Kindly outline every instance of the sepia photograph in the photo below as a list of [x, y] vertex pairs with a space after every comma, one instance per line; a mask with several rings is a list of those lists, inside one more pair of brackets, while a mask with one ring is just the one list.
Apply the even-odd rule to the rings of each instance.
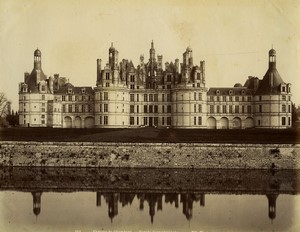
[[274, 231], [295, 232], [300, 230], [300, 0], [294, 0], [87, 0], [0, 0], [0, 208], [0, 231], [11, 232], [33, 231], [48, 232], [212, 232]]

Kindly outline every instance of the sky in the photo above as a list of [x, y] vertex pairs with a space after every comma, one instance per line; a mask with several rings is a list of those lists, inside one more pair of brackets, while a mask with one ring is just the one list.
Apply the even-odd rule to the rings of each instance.
[[163, 55], [163, 63], [174, 61], [177, 57], [182, 63], [182, 55], [188, 45], [193, 49], [194, 63], [200, 65], [200, 60], [205, 60], [206, 70], [206, 87], [230, 87], [237, 83], [244, 84], [249, 75], [262, 78], [268, 69], [268, 51], [273, 47], [277, 52], [277, 68], [284, 82], [292, 84], [292, 101], [299, 105], [300, 101], [300, 64], [300, 0], [216, 0], [180, 1], [154, 0], [150, 1], [140, 0], [114, 0], [110, 1], [92, 0], [87, 1], [81, 0], [0, 0], [0, 92], [4, 92], [11, 102], [14, 110], [18, 110], [18, 84], [24, 80], [24, 72], [31, 72], [33, 65], [33, 52], [38, 47], [42, 53], [42, 69], [47, 76], [52, 76], [57, 73], [68, 78], [73, 85], [95, 87], [96, 81], [96, 59], [102, 59], [103, 66], [108, 60], [108, 50], [112, 41], [119, 52], [119, 61], [124, 58], [130, 60], [137, 66], [142, 53], [148, 61], [151, 41], [153, 40], [157, 55]]

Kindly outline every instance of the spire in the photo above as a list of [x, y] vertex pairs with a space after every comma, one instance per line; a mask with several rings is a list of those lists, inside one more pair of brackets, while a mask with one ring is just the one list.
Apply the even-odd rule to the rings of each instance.
[[151, 45], [151, 49], [154, 49], [154, 43], [152, 39]]

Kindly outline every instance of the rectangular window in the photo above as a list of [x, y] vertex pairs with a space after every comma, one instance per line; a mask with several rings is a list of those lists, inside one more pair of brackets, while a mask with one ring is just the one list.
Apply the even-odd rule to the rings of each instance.
[[108, 71], [106, 74], [106, 80], [109, 80], [110, 76], [110, 73]]
[[137, 113], [139, 113], [139, 105], [136, 106], [137, 110]]
[[41, 118], [44, 119], [45, 117], [45, 115], [41, 115]]
[[153, 95], [151, 94], [149, 94], [149, 102], [153, 102]]
[[154, 126], [158, 126], [158, 117], [154, 117]]
[[75, 101], [78, 101], [78, 95], [75, 96]]
[[130, 85], [130, 89], [134, 89], [134, 85], [132, 85], [134, 84]]
[[210, 105], [210, 113], [214, 113], [214, 106], [212, 105]]
[[102, 112], [102, 104], [100, 104], [99, 107], [99, 112]]
[[198, 93], [194, 92], [194, 100], [198, 100], [195, 98], [197, 98], [197, 94]]
[[130, 101], [133, 102], [134, 102], [134, 94], [130, 94]]
[[197, 125], [197, 117], [194, 117], [194, 125]]
[[154, 113], [158, 113], [158, 105], [154, 105]]
[[144, 105], [144, 113], [147, 113], [147, 105]]
[[137, 122], [136, 124], [139, 125], [139, 117], [136, 118]]
[[104, 104], [104, 112], [108, 112], [108, 104]]
[[239, 106], [237, 104], [235, 107], [235, 113], [239, 113]]
[[99, 124], [102, 125], [102, 116], [100, 116], [99, 120]]
[[144, 125], [148, 125], [148, 120], [147, 119], [149, 118], [145, 117], [144, 118]]
[[130, 125], [134, 125], [134, 117], [130, 117]]
[[217, 100], [219, 103], [220, 99], [220, 96], [217, 96]]
[[72, 105], [70, 103], [68, 106], [68, 112], [70, 112], [71, 114], [72, 110]]
[[202, 125], [202, 117], [198, 117], [198, 125]]
[[68, 95], [68, 101], [72, 101], [72, 95]]
[[247, 107], [247, 112], [250, 113], [252, 112], [251, 106], [249, 104]]
[[200, 104], [198, 104], [198, 112], [201, 113], [202, 113], [202, 105]]
[[262, 101], [262, 96], [259, 96], [259, 101]]
[[171, 75], [167, 75], [167, 82], [171, 82]]
[[66, 97], [64, 94], [62, 97], [62, 101], [65, 101]]
[[165, 113], [165, 108], [163, 104], [162, 109], [162, 113]]
[[291, 110], [291, 105], [288, 105], [288, 111], [290, 114]]
[[282, 100], [285, 101], [286, 99], [286, 95], [282, 95]]
[[202, 101], [202, 94], [200, 92], [198, 95], [199, 101]]
[[196, 104], [194, 104], [194, 113], [198, 112], [196, 110]]
[[171, 100], [171, 95], [169, 94], [167, 94], [167, 101], [170, 102]]
[[217, 113], [220, 113], [220, 107], [221, 106], [217, 105]]
[[83, 104], [81, 107], [82, 108], [82, 112], [85, 112], [85, 108]]
[[164, 117], [162, 117], [162, 125], [166, 124], [165, 123]]
[[233, 97], [231, 95], [229, 98], [229, 101], [233, 102], [231, 101], [233, 101]]
[[144, 94], [144, 102], [147, 102], [148, 101], [147, 94]]
[[237, 102], [239, 101], [239, 97], [237, 95], [235, 98], [236, 103]]
[[102, 92], [100, 92], [100, 96], [99, 97], [102, 102]]
[[248, 95], [247, 100], [249, 102], [252, 100], [250, 95], [249, 97]]
[[62, 107], [62, 112], [65, 113], [66, 111], [66, 105], [63, 104]]
[[224, 102], [226, 102], [226, 96], [222, 96], [223, 103]]
[[76, 103], [75, 107], [75, 111], [77, 114], [78, 110], [78, 105]]
[[138, 103], [139, 101], [139, 94], [136, 95], [137, 101]]
[[104, 100], [108, 100], [108, 92], [104, 92]]
[[108, 82], [106, 82], [106, 87], [109, 87], [110, 85], [110, 83]]
[[166, 101], [165, 100], [165, 96], [166, 95], [162, 94], [162, 102]]
[[223, 105], [222, 107], [222, 111], [223, 113], [227, 113], [226, 106], [227, 105]]
[[45, 100], [45, 95], [42, 95], [42, 100]]
[[134, 113], [134, 105], [130, 105], [130, 113]]
[[233, 106], [231, 104], [229, 107], [229, 113], [232, 114], [233, 108]]
[[104, 125], [108, 125], [108, 116], [104, 116]]
[[158, 102], [158, 94], [154, 94], [154, 101], [157, 102]]
[[282, 112], [286, 112], [286, 105], [282, 105]]
[[284, 117], [282, 117], [282, 125], [286, 125], [286, 118]]
[[171, 113], [171, 105], [168, 105], [167, 108], [167, 113]]
[[167, 125], [171, 125], [171, 117], [167, 117]]
[[153, 113], [153, 106], [151, 105], [149, 105], [149, 113]]
[[131, 82], [135, 82], [135, 78], [133, 74], [132, 76], [131, 74], [130, 79]]
[[291, 123], [291, 117], [288, 117], [288, 124], [290, 127]]
[[261, 114], [262, 110], [262, 105], [259, 105], [259, 111]]

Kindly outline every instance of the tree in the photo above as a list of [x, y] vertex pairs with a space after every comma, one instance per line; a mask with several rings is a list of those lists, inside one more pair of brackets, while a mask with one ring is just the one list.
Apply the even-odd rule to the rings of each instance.
[[8, 124], [6, 120], [6, 116], [10, 114], [10, 108], [11, 102], [7, 100], [7, 99], [4, 93], [0, 92], [0, 127], [7, 126]]
[[299, 105], [297, 110], [297, 107], [296, 109], [295, 103], [292, 103], [292, 126], [295, 127], [296, 127], [296, 123], [299, 119], [299, 118], [300, 114], [299, 116], [300, 111], [299, 110]]

